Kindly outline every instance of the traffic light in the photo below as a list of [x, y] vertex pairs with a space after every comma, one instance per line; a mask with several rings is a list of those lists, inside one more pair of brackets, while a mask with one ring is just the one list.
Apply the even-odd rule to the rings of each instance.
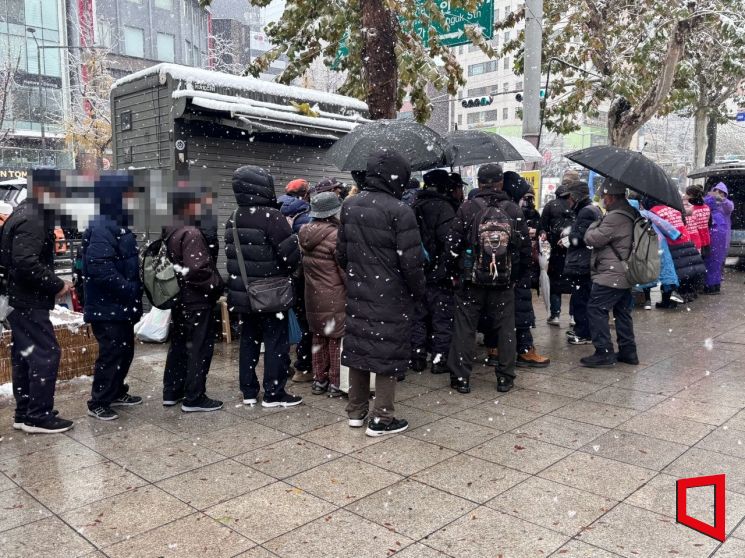
[[[515, 100], [518, 102], [522, 102], [524, 97], [522, 93], [517, 93], [515, 96]], [[540, 89], [539, 93], [539, 97], [542, 101], [543, 100], [545, 99], [546, 91], [545, 89]]]
[[492, 104], [493, 100], [493, 96], [483, 96], [474, 98], [464, 99], [461, 104], [463, 108], [472, 108], [488, 106]]

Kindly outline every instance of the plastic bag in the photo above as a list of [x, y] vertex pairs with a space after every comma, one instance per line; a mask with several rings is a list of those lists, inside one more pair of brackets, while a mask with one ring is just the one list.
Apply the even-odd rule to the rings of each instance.
[[541, 240], [539, 243], [539, 266], [540, 270], [539, 283], [539, 289], [547, 311], [550, 313], [550, 280], [547, 273], [549, 260], [551, 253], [551, 247], [549, 242]]
[[[342, 364], [340, 367], [340, 385], [339, 387], [342, 392], [347, 393], [349, 392], [349, 368]], [[375, 380], [376, 376], [374, 373], [370, 373], [370, 390], [371, 392], [375, 391]], [[340, 355], [343, 350], [343, 338], [342, 340], [340, 350]]]
[[10, 314], [13, 310], [9, 303], [9, 297], [6, 295], [0, 295], [0, 321], [4, 321]]
[[295, 312], [292, 308], [288, 312], [288, 325], [289, 341], [290, 345], [294, 345], [299, 344], [302, 338], [302, 330], [300, 326], [299, 321]]
[[135, 325], [134, 330], [137, 339], [142, 342], [159, 343], [164, 343], [168, 338], [170, 324], [171, 310], [163, 310], [153, 307], [150, 312], [144, 315], [139, 322]]

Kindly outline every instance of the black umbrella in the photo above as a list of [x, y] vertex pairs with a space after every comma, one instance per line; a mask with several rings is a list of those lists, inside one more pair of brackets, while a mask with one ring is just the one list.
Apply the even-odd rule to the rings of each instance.
[[565, 157], [603, 176], [617, 180], [633, 190], [650, 197], [663, 204], [684, 212], [683, 201], [676, 185], [662, 168], [641, 153], [623, 148], [610, 146], [597, 146], [569, 153]]
[[395, 150], [408, 160], [413, 171], [445, 166], [444, 143], [441, 136], [428, 127], [409, 120], [378, 120], [358, 125], [348, 134], [336, 142], [327, 152], [326, 159], [342, 171], [365, 171], [369, 154], [383, 148]]
[[515, 161], [522, 161], [523, 158], [514, 146], [505, 138], [497, 134], [484, 132], [479, 130], [458, 130], [447, 133], [444, 137], [446, 148], [446, 161], [449, 166], [465, 166], [492, 162]]

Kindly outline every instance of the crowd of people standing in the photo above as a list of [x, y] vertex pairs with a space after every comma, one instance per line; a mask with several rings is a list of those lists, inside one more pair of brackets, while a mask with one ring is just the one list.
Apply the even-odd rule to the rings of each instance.
[[[212, 309], [223, 294], [242, 323], [237, 377], [244, 404], [291, 408], [303, 400], [286, 389], [288, 381], [311, 382], [314, 396], [342, 397], [342, 369], [347, 376], [349, 427], [367, 427], [366, 434], [376, 436], [404, 431], [409, 423], [395, 414], [395, 387], [409, 370], [449, 375], [452, 389], [469, 394], [478, 332], [482, 333], [487, 351], [486, 364], [494, 368], [498, 392], [512, 390], [517, 367], [542, 368], [551, 364], [534, 346], [531, 330], [535, 325], [532, 290], [539, 284], [537, 254], [544, 242], [551, 246], [549, 326], [560, 326], [562, 295], [569, 295], [569, 345], [594, 345], [594, 353], [579, 359], [582, 366], [599, 367], [639, 363], [633, 328], [634, 289], [644, 293], [644, 308], [651, 309], [651, 289], [659, 284], [663, 299], [656, 305], [667, 310], [703, 294], [719, 294], [730, 231], [729, 219], [733, 208], [725, 184], [717, 184], [707, 194], [697, 185], [686, 190], [686, 215], [646, 197], [629, 196], [626, 185], [606, 178], [593, 202], [588, 184], [575, 172], [567, 172], [553, 199], [538, 213], [532, 188], [518, 175], [493, 162], [478, 168], [478, 187], [464, 199], [464, 182], [459, 174], [439, 169], [425, 173], [422, 189], [402, 155], [386, 149], [370, 154], [366, 170], [353, 173], [357, 185], [352, 192], [334, 178], [311, 185], [306, 179], [291, 180], [278, 200], [272, 174], [252, 165], [237, 168], [231, 180], [237, 206], [225, 225], [224, 250], [227, 278], [218, 271], [219, 245], [216, 222], [203, 218], [213, 194], [185, 183], [170, 195], [174, 223], [161, 232], [165, 252], [179, 275], [179, 295], [171, 315], [171, 341], [163, 375], [163, 406], [180, 406], [183, 412], [218, 411], [224, 404], [206, 395], [215, 337]], [[29, 196], [5, 222], [0, 239], [0, 261], [11, 308], [13, 390], [17, 405], [13, 427], [31, 433], [65, 432], [74, 426], [54, 411], [54, 386], [61, 353], [48, 315], [56, 300], [72, 287], [54, 274], [54, 202], [63, 196], [57, 170], [32, 171]], [[134, 325], [142, 315], [143, 288], [137, 244], [130, 227], [135, 193], [131, 175], [115, 173], [99, 177], [93, 189], [99, 211], [82, 237], [82, 273], [85, 296], [84, 315], [100, 346], [87, 413], [100, 421], [117, 419], [116, 407], [140, 405], [143, 398], [128, 393], [126, 378], [135, 351]], [[657, 234], [660, 252], [660, 277], [646, 286], [631, 283], [622, 264], [632, 256], [635, 221], [646, 216]], [[299, 326], [295, 363], [291, 366], [289, 325], [291, 313]], [[613, 311], [617, 344], [612, 341], [609, 320]], [[263, 348], [263, 378], [256, 375]]]

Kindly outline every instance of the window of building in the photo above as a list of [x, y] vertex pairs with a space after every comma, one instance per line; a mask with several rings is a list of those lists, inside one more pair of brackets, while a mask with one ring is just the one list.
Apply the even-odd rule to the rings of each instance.
[[154, 4], [156, 8], [167, 10], [172, 10], [173, 6], [173, 0], [155, 0]]
[[509, 40], [510, 42], [510, 31], [506, 31], [505, 33], [504, 31], [503, 39], [506, 44]]
[[503, 92], [505, 93], [509, 91], [510, 90], [509, 87], [510, 87], [508, 82], [504, 82], [503, 85]]
[[462, 114], [459, 114], [457, 118], [457, 120], [458, 126], [462, 126]]
[[478, 46], [471, 44], [469, 45], [468, 46], [468, 52], [470, 53], [477, 52], [481, 51], [481, 48]]
[[199, 47], [195, 44], [192, 49], [192, 64], [195, 66], [200, 66], [202, 63], [202, 59], [200, 53]]
[[134, 27], [124, 26], [123, 30], [124, 40], [124, 54], [135, 57], [144, 58], [144, 34], [143, 29]]
[[174, 62], [175, 58], [175, 39], [174, 35], [163, 33], [157, 33], [157, 58], [162, 61], [169, 62]]
[[467, 124], [471, 125], [480, 123], [481, 113], [479, 112], [473, 112], [467, 114]]
[[128, 0], [129, 2], [138, 4], [142, 4], [142, 0]]
[[520, 117], [520, 107], [516, 107], [514, 111], [514, 117], [515, 119], [519, 119]]
[[105, 20], [100, 19], [97, 21], [96, 30], [95, 41], [96, 45], [109, 48], [112, 46], [112, 39], [111, 34], [112, 32], [110, 23]]
[[500, 12], [499, 8], [495, 8], [494, 15], [494, 21], [500, 21]]
[[184, 50], [184, 62], [187, 66], [192, 64], [192, 47], [190, 41], [186, 40], [185, 39]]
[[486, 73], [495, 72], [497, 69], [497, 60], [492, 60], [480, 63], [468, 66], [468, 75], [471, 76], [481, 75]]
[[496, 122], [498, 119], [498, 111], [496, 108], [495, 110], [491, 110], [483, 112], [484, 116], [484, 120], [487, 122]]
[[509, 111], [508, 107], [504, 107], [503, 110], [503, 117], [502, 115], [503, 120], [505, 120], [509, 119]]
[[507, 70], [511, 68], [511, 58], [507, 57], [504, 60], [504, 67], [503, 65], [504, 70]]
[[481, 87], [468, 89], [468, 97], [475, 97], [488, 95], [490, 91], [490, 87], [488, 86], [484, 86], [486, 87]]

